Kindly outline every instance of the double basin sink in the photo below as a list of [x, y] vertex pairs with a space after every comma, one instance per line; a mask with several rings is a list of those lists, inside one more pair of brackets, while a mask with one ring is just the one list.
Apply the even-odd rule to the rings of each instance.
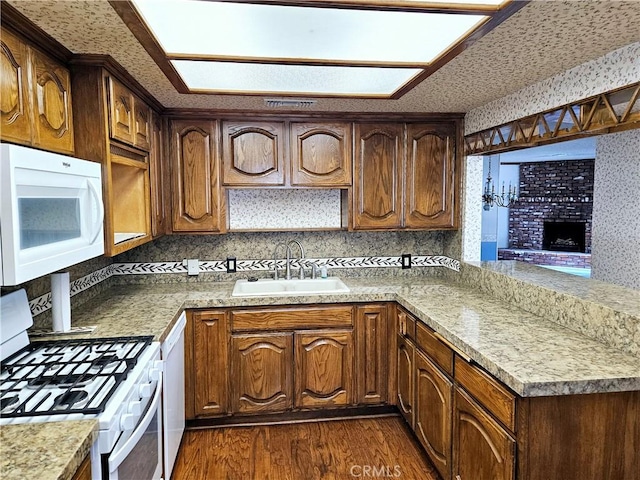
[[236, 281], [232, 294], [235, 297], [264, 296], [312, 295], [319, 294], [347, 293], [351, 290], [337, 277], [329, 277], [320, 279], [305, 279], [301, 280], [297, 279], [285, 280], [261, 279], [256, 281], [240, 280]]

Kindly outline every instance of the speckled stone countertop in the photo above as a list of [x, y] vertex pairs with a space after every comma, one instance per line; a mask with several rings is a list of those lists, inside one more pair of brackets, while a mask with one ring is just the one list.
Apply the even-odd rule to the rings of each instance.
[[72, 478], [84, 459], [89, 453], [97, 434], [98, 424], [97, 420], [81, 420], [73, 421], [9, 425], [0, 427], [0, 479], [5, 480], [67, 480]]
[[135, 285], [116, 286], [87, 302], [73, 312], [73, 326], [96, 325], [96, 329], [87, 336], [100, 337], [127, 335], [153, 335], [156, 340], [163, 341], [183, 309], [321, 303], [396, 301], [520, 395], [524, 397], [583, 393], [640, 390], [640, 358], [605, 345], [560, 325], [505, 303], [477, 290], [438, 278], [375, 277], [343, 279], [352, 292], [338, 295], [308, 295], [277, 297], [232, 297], [233, 282], [215, 283]]

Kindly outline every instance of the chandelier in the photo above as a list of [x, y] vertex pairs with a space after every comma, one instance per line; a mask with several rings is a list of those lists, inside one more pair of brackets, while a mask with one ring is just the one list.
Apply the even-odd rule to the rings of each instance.
[[495, 187], [491, 175], [491, 155], [489, 161], [488, 175], [486, 181], [482, 197], [483, 205], [483, 210], [488, 211], [495, 205], [499, 207], [509, 207], [518, 201], [518, 194], [516, 186], [512, 186], [510, 182], [507, 190], [505, 193], [505, 185], [503, 181], [500, 195], [495, 193]]

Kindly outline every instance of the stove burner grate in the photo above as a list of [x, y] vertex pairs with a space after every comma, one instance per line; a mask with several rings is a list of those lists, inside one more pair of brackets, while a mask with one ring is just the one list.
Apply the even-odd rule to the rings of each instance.
[[[32, 343], [3, 361], [0, 370], [0, 382], [2, 393], [1, 403], [2, 417], [26, 417], [57, 414], [98, 414], [103, 411], [110, 397], [134, 367], [141, 354], [151, 344], [153, 337], [125, 337], [60, 340]], [[58, 394], [51, 403], [51, 393]]]

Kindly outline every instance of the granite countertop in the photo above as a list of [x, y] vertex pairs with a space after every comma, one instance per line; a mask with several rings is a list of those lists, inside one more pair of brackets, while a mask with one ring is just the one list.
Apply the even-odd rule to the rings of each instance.
[[586, 393], [640, 390], [640, 358], [605, 345], [560, 325], [502, 302], [471, 288], [439, 278], [368, 277], [343, 279], [351, 289], [349, 293], [330, 295], [306, 295], [279, 297], [231, 297], [234, 282], [158, 284], [116, 286], [89, 301], [73, 312], [73, 326], [98, 326], [88, 337], [102, 337], [126, 335], [152, 335], [158, 341], [163, 341], [183, 309], [322, 303], [396, 301], [520, 395], [524, 397]]
[[[94, 338], [120, 336], [151, 335], [158, 342], [164, 341], [183, 309], [324, 303], [396, 301], [520, 395], [526, 397], [601, 392], [640, 390], [640, 358], [605, 345], [560, 325], [513, 306], [463, 284], [433, 277], [367, 277], [343, 279], [352, 291], [335, 295], [308, 295], [277, 297], [231, 297], [234, 282], [156, 284], [116, 286], [100, 294], [74, 310], [72, 321], [74, 327], [95, 326], [95, 330], [80, 335]], [[0, 426], [1, 451], [0, 472], [3, 480], [69, 479], [89, 451], [97, 433], [97, 422], [93, 420]]]
[[8, 425], [0, 427], [0, 477], [4, 480], [67, 480], [72, 478], [74, 474], [90, 451], [91, 446], [97, 437], [98, 425], [98, 420], [78, 420], [73, 421]]

